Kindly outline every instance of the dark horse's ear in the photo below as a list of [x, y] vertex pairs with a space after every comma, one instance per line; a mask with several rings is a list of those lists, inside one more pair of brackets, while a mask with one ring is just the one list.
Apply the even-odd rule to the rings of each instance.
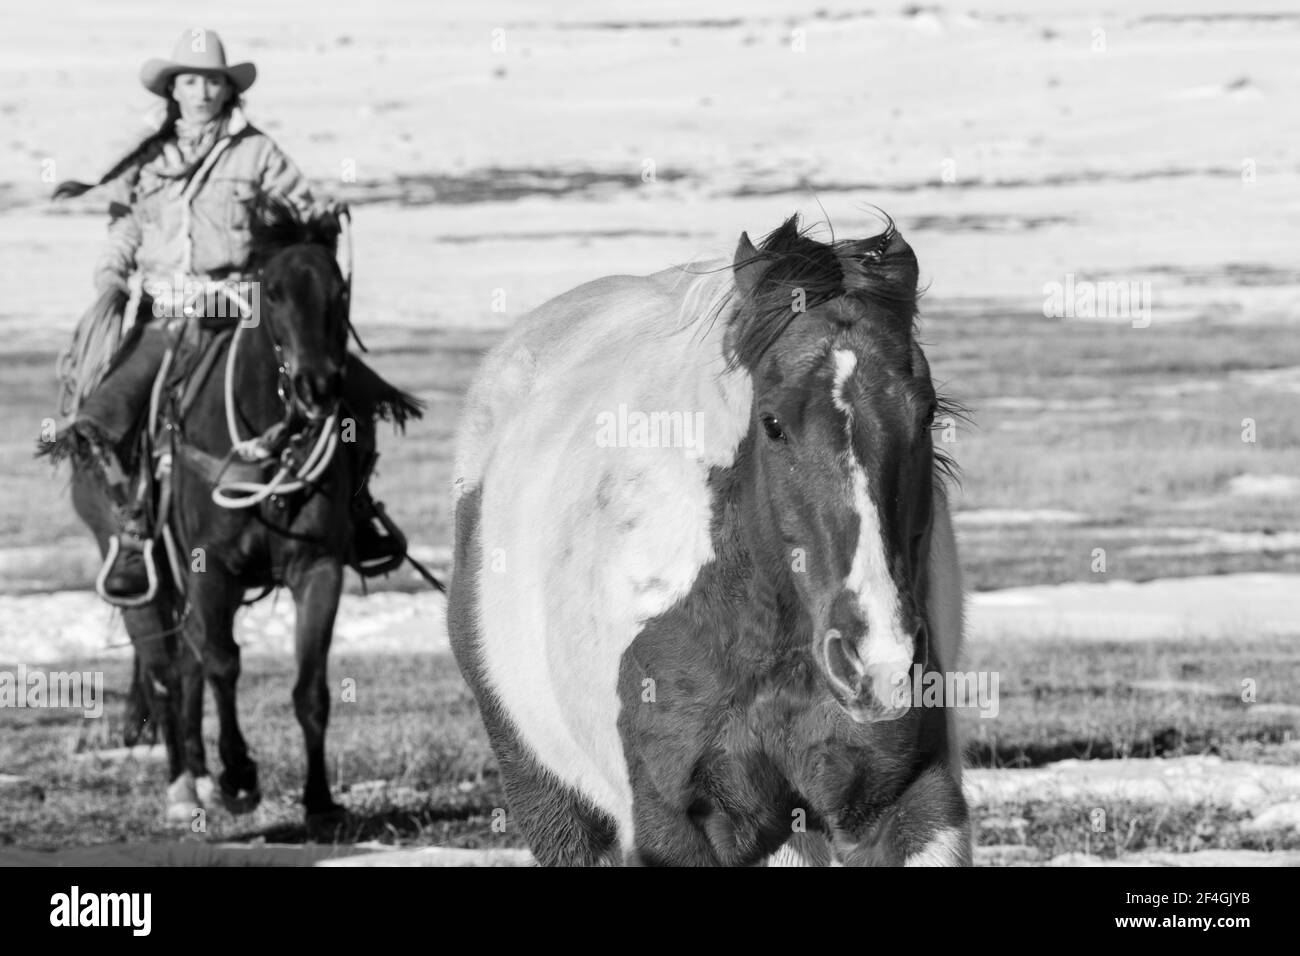
[[735, 254], [733, 265], [736, 288], [744, 298], [752, 297], [765, 270], [765, 261], [753, 245], [746, 231], [742, 233]]

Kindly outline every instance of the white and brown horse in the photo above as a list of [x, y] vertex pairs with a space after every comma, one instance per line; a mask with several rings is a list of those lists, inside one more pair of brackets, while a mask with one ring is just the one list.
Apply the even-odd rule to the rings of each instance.
[[808, 863], [969, 864], [969, 816], [960, 788], [961, 759], [951, 709], [912, 706], [907, 688], [913, 667], [937, 672], [956, 667], [962, 639], [962, 591], [943, 479], [947, 462], [932, 446], [931, 424], [941, 405], [914, 330], [918, 271], [914, 253], [893, 227], [868, 240], [821, 243], [802, 233], [793, 217], [755, 249], [743, 234], [733, 263], [590, 282], [539, 307], [488, 357], [468, 397], [458, 452], [455, 574], [448, 615], [454, 651], [477, 699], [499, 763], [513, 822], [542, 863], [757, 864], [776, 854]]

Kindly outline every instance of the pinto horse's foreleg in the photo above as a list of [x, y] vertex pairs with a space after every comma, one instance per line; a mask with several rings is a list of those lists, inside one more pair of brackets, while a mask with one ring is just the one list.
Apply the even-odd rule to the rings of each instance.
[[959, 785], [955, 783], [947, 764], [934, 764], [925, 770], [881, 816], [864, 838], [854, 843], [847, 842], [845, 834], [839, 833], [835, 842], [837, 855], [845, 866], [969, 866], [972, 862], [971, 836], [969, 811]]
[[343, 810], [331, 797], [325, 763], [325, 738], [330, 706], [327, 670], [327, 661], [342, 584], [342, 564], [333, 557], [319, 559], [298, 573], [291, 573], [289, 583], [296, 604], [295, 645], [298, 668], [298, 678], [293, 690], [295, 712], [303, 731], [307, 756], [307, 772], [303, 801], [308, 820], [339, 815]]

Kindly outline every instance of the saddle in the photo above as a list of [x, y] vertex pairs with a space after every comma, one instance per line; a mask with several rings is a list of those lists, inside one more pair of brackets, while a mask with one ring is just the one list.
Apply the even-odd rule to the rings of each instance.
[[[175, 464], [188, 468], [210, 485], [265, 485], [271, 472], [284, 466], [286, 460], [301, 461], [311, 449], [292, 440], [285, 444], [287, 458], [274, 453], [260, 460], [248, 461], [233, 452], [220, 459], [183, 440], [183, 423], [211, 376], [221, 374], [239, 319], [203, 319], [185, 319], [155, 378], [147, 413], [138, 426], [138, 434], [124, 443], [133, 448], [138, 475], [137, 503], [145, 515], [151, 533], [139, 543], [149, 583], [149, 592], [128, 606], [146, 603], [155, 597], [159, 574], [154, 557], [155, 543], [160, 541], [177, 587], [184, 590], [184, 566], [168, 523], [172, 496], [172, 475]], [[359, 517], [378, 524], [383, 536], [396, 545], [387, 559], [363, 559], [355, 550], [347, 563], [364, 578], [390, 573], [407, 560], [436, 587], [442, 586], [406, 552], [406, 537], [378, 503], [365, 496], [370, 511]], [[403, 420], [407, 413], [418, 414], [418, 407], [402, 405], [402, 393], [364, 366], [360, 366], [374, 380], [364, 384], [352, 414]], [[363, 485], [377, 455], [372, 454], [370, 460], [356, 464], [358, 484]], [[280, 452], [278, 444], [270, 451]]]
[[[152, 385], [149, 405], [145, 415], [123, 445], [130, 449], [128, 470], [137, 473], [135, 495], [137, 520], [150, 530], [133, 541], [114, 534], [96, 588], [102, 598], [121, 607], [144, 606], [155, 598], [160, 578], [155, 554], [160, 541], [170, 568], [170, 578], [183, 593], [185, 580], [184, 567], [168, 524], [171, 502], [173, 461], [177, 455], [214, 483], [224, 475], [237, 480], [260, 480], [265, 474], [267, 463], [228, 462], [224, 468], [220, 461], [177, 439], [181, 422], [225, 354], [234, 330], [234, 322], [213, 323], [206, 320], [185, 320], [166, 355]], [[112, 598], [105, 591], [104, 580], [120, 549], [128, 546], [140, 549], [149, 588], [145, 594], [131, 598]]]

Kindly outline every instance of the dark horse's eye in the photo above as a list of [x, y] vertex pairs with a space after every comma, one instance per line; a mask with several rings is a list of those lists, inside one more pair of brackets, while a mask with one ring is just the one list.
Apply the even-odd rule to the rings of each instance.
[[936, 417], [938, 409], [937, 404], [931, 404], [928, 410], [926, 419], [925, 420], [925, 426], [927, 429], [933, 427]]
[[766, 434], [768, 438], [774, 441], [786, 441], [786, 434], [779, 421], [773, 415], [763, 415], [761, 421]]

